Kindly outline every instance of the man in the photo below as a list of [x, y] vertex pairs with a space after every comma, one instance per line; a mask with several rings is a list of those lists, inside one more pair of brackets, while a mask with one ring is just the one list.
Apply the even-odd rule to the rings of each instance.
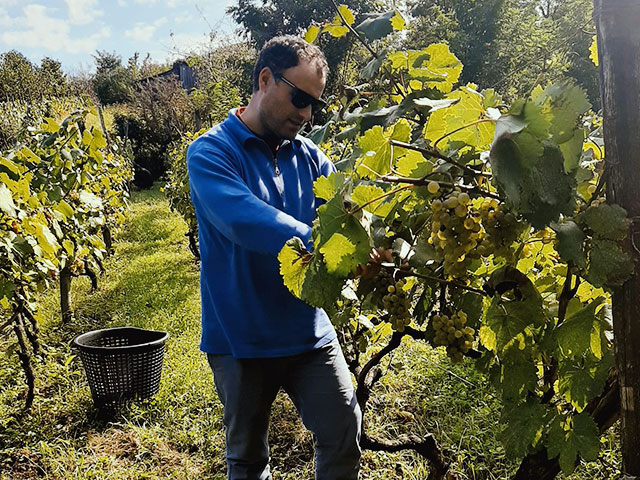
[[283, 388], [294, 402], [306, 427], [314, 434], [316, 453], [316, 480], [345, 480], [358, 478], [360, 451], [359, 445], [361, 414], [356, 401], [348, 369], [331, 323], [323, 310], [308, 306], [289, 293], [280, 275], [277, 255], [287, 240], [295, 235], [310, 245], [311, 226], [318, 203], [311, 186], [318, 177], [332, 173], [335, 169], [327, 157], [309, 140], [296, 133], [324, 103], [320, 99], [329, 70], [321, 50], [294, 36], [272, 38], [261, 50], [253, 73], [253, 94], [247, 107], [231, 111], [227, 119], [194, 141], [187, 154], [191, 194], [198, 222], [201, 259], [202, 335], [201, 350], [207, 353], [217, 391], [223, 405], [226, 430], [228, 479], [271, 479], [267, 435], [271, 406], [279, 389]]

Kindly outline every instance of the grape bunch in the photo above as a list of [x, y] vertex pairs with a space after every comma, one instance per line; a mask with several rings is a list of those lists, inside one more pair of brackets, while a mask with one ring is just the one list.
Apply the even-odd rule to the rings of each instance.
[[446, 346], [447, 354], [455, 364], [462, 361], [464, 355], [472, 348], [475, 331], [472, 327], [466, 326], [467, 316], [464, 312], [460, 311], [449, 316], [445, 314], [435, 315], [431, 317], [431, 324], [435, 332], [434, 341], [435, 345], [440, 346]]
[[451, 277], [464, 277], [472, 260], [480, 257], [477, 247], [483, 241], [484, 233], [481, 223], [481, 217], [470, 202], [470, 196], [465, 192], [454, 191], [443, 200], [437, 199], [432, 202], [431, 207], [433, 214], [433, 219], [431, 232], [428, 242], [436, 247], [436, 251], [443, 255], [445, 272]]
[[510, 261], [514, 261], [514, 252], [511, 246], [518, 238], [523, 231], [525, 225], [518, 221], [515, 215], [507, 210], [494, 199], [486, 199], [479, 205], [479, 212], [481, 217], [482, 225], [486, 233], [486, 237], [478, 247], [478, 253], [483, 256], [491, 254], [502, 257]]
[[410, 302], [408, 294], [404, 290], [405, 282], [402, 280], [395, 281], [392, 274], [388, 269], [381, 269], [375, 280], [375, 291], [379, 296], [380, 301], [385, 310], [390, 314], [390, 322], [393, 329], [401, 332], [411, 323], [411, 317], [409, 312]]
[[400, 332], [404, 331], [405, 327], [409, 325], [411, 321], [411, 316], [409, 312], [410, 302], [408, 295], [403, 289], [404, 283], [401, 279], [387, 286], [387, 294], [381, 299], [384, 307], [390, 315], [390, 319], [389, 320], [393, 329]]

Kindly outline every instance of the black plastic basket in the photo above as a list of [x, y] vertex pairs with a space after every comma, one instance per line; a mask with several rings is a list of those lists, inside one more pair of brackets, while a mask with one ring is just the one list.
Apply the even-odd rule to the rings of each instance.
[[71, 344], [79, 350], [95, 406], [101, 413], [112, 414], [118, 412], [123, 404], [135, 398], [142, 399], [151, 397], [158, 392], [161, 375], [165, 346], [168, 333], [131, 327], [121, 327], [93, 331], [77, 336]]

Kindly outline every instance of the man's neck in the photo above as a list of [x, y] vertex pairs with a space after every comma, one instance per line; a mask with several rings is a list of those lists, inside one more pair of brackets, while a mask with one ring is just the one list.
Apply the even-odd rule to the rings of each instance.
[[265, 141], [275, 156], [275, 154], [282, 143], [282, 139], [268, 133], [264, 129], [256, 113], [254, 115], [255, 109], [251, 109], [251, 102], [248, 106], [240, 109], [236, 114], [243, 124], [253, 133]]

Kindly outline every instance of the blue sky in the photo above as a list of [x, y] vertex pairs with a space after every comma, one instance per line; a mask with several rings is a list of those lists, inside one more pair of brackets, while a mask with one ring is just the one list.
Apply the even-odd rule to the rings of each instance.
[[97, 50], [115, 51], [125, 62], [136, 50], [143, 59], [148, 52], [156, 62], [170, 61], [191, 50], [197, 50], [210, 42], [210, 34], [213, 30], [217, 40], [232, 35], [236, 26], [224, 11], [234, 0], [0, 0], [0, 52], [17, 49], [37, 65], [45, 55], [61, 62], [65, 72], [87, 72], [94, 68], [92, 55]]

